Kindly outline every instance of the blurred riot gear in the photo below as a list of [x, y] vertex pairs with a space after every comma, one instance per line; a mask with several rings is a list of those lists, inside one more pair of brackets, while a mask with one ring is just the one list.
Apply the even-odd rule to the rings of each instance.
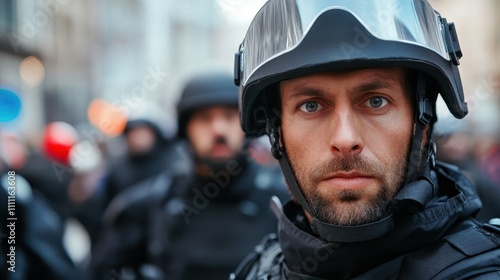
[[283, 198], [288, 198], [280, 172], [259, 165], [249, 159], [245, 152], [244, 135], [240, 127], [237, 106], [237, 92], [230, 75], [217, 73], [197, 76], [188, 82], [178, 103], [179, 133], [183, 149], [193, 162], [192, 168], [188, 170], [171, 169], [138, 184], [118, 195], [111, 203], [105, 214], [106, 228], [93, 256], [92, 279], [109, 279], [111, 270], [125, 276], [130, 270], [138, 279], [224, 279], [264, 235], [276, 231], [275, 218], [268, 206], [270, 197], [275, 194]]
[[188, 168], [188, 164], [184, 156], [180, 154], [175, 143], [173, 136], [175, 132], [175, 122], [171, 116], [164, 112], [155, 104], [151, 102], [143, 100], [131, 112], [128, 117], [126, 127], [122, 135], [126, 140], [128, 147], [127, 152], [123, 155], [111, 160], [110, 167], [106, 182], [104, 203], [106, 207], [112, 199], [120, 192], [134, 184], [142, 180], [155, 175], [170, 168]]
[[178, 119], [178, 138], [186, 138], [186, 125], [193, 111], [207, 106], [218, 105], [238, 106], [238, 100], [237, 89], [232, 82], [232, 79], [230, 74], [222, 72], [216, 72], [199, 75], [188, 81], [184, 88], [180, 99], [177, 105]]
[[[12, 171], [0, 174], [0, 202], [5, 207], [0, 214], [0, 218], [11, 226], [1, 230], [6, 233], [1, 240], [0, 271], [0, 278], [8, 280], [48, 279], [82, 279], [82, 276], [70, 259], [62, 243], [64, 227], [62, 220], [48, 205], [43, 197], [39, 195], [36, 191], [32, 191], [28, 183], [24, 178]], [[15, 207], [10, 208], [13, 198], [15, 202]], [[14, 212], [7, 212], [7, 204], [10, 210]], [[10, 184], [14, 180], [15, 188]]]
[[[246, 142], [241, 140], [245, 137], [243, 133], [240, 129], [228, 129], [224, 126], [232, 126], [231, 122], [238, 121], [231, 116], [238, 116], [237, 108], [238, 104], [237, 89], [231, 81], [231, 77], [229, 73], [223, 72], [213, 72], [200, 74], [193, 77], [185, 84], [179, 101], [177, 105], [178, 119], [179, 128], [178, 133], [178, 138], [187, 140], [191, 146], [190, 153], [194, 160], [194, 164], [198, 167], [203, 166], [207, 166], [214, 171], [224, 169], [227, 161], [232, 159], [240, 162], [243, 157], [246, 150]], [[230, 158], [226, 158], [218, 159], [216, 155], [210, 155], [211, 151], [218, 148], [232, 149], [234, 153]], [[240, 148], [242, 144], [244, 149]]]
[[127, 134], [129, 130], [135, 127], [140, 126], [147, 126], [153, 129], [158, 136], [162, 139], [167, 141], [172, 139], [175, 134], [177, 129], [177, 125], [175, 120], [173, 116], [164, 109], [161, 108], [156, 104], [151, 101], [145, 100], [140, 100], [137, 105], [133, 107], [127, 117], [127, 121], [125, 129], [124, 134]]

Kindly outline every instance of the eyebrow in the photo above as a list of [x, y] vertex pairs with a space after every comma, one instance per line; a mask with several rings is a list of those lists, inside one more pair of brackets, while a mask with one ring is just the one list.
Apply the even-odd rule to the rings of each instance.
[[396, 89], [398, 86], [397, 82], [384, 80], [379, 79], [375, 79], [367, 82], [366, 83], [362, 83], [354, 87], [353, 89], [349, 90], [352, 93], [362, 93], [376, 90], [389, 88], [390, 89]]
[[307, 97], [319, 97], [326, 96], [326, 95], [323, 90], [312, 87], [303, 87], [293, 91], [288, 97], [288, 98]]

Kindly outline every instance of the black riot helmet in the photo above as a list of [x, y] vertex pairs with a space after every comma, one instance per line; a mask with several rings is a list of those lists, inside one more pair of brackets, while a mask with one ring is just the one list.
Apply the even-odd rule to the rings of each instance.
[[205, 107], [219, 105], [238, 106], [238, 88], [234, 85], [231, 73], [221, 72], [210, 72], [192, 77], [186, 84], [182, 92], [181, 97], [177, 105], [178, 121], [178, 138], [186, 138], [186, 126], [191, 116], [194, 111]]
[[157, 139], [163, 142], [168, 142], [175, 136], [177, 125], [175, 118], [154, 102], [147, 100], [143, 100], [134, 107], [127, 116], [127, 122], [124, 130], [124, 134], [129, 133], [134, 128], [140, 126], [146, 126], [151, 128], [155, 132]]
[[[408, 162], [408, 172], [405, 185], [396, 196], [395, 200], [411, 201], [424, 206], [434, 190], [428, 175], [434, 167], [435, 161], [433, 144], [426, 146], [422, 152], [421, 146], [425, 125], [432, 125], [435, 121], [435, 102], [437, 94], [441, 94], [450, 112], [457, 118], [463, 118], [468, 112], [458, 69], [459, 61], [462, 55], [454, 25], [449, 23], [424, 0], [269, 0], [255, 16], [235, 57], [235, 82], [239, 87], [241, 123], [246, 135], [255, 137], [265, 134], [269, 134], [273, 155], [279, 160], [291, 192], [304, 209], [312, 213], [299, 187], [279, 138], [280, 112], [279, 92], [276, 85], [281, 81], [300, 76], [329, 71], [379, 67], [400, 67], [410, 69], [416, 74], [415, 100], [415, 130]], [[313, 217], [313, 221], [321, 238], [328, 241], [351, 242], [373, 239], [382, 236], [392, 227], [392, 214], [380, 221], [354, 227], [341, 227], [324, 223]], [[418, 167], [422, 161], [426, 168]]]

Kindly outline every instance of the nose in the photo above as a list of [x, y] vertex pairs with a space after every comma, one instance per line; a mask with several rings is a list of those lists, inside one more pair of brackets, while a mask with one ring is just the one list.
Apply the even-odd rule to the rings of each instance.
[[217, 134], [225, 134], [227, 130], [228, 122], [223, 116], [217, 116], [213, 118], [212, 123], [212, 128], [216, 135]]
[[330, 149], [333, 154], [341, 156], [347, 156], [359, 154], [363, 149], [362, 139], [361, 135], [363, 128], [355, 114], [350, 108], [339, 109], [336, 113], [334, 113], [330, 120], [330, 129], [331, 133], [330, 142]]

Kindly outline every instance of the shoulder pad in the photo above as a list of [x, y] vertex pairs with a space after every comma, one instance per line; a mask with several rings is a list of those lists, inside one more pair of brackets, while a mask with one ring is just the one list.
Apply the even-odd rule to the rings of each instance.
[[[399, 277], [403, 279], [470, 279], [476, 276], [482, 276], [491, 273], [499, 272], [500, 270], [500, 238], [499, 231], [495, 235], [486, 225], [482, 227], [476, 226], [468, 228], [445, 237], [443, 241], [435, 245], [403, 257]], [[496, 231], [500, 229], [493, 229]]]
[[254, 251], [247, 256], [238, 267], [230, 276], [229, 280], [237, 280], [268, 279], [279, 279], [280, 269], [283, 258], [281, 252], [281, 250], [277, 236], [273, 233], [265, 236], [262, 242], [255, 247]]
[[[161, 173], [161, 174], [143, 181], [134, 185], [120, 193], [111, 201], [109, 206], [106, 209], [104, 213], [104, 222], [107, 224], [114, 224], [120, 216], [125, 214], [126, 210], [135, 207], [133, 206], [147, 205], [151, 204], [151, 200], [155, 200], [163, 198], [170, 188], [172, 181], [170, 174], [166, 173]], [[134, 211], [139, 209], [134, 208]]]
[[486, 229], [491, 232], [495, 233], [500, 236], [500, 218], [493, 218], [486, 224], [484, 224], [485, 229]]

